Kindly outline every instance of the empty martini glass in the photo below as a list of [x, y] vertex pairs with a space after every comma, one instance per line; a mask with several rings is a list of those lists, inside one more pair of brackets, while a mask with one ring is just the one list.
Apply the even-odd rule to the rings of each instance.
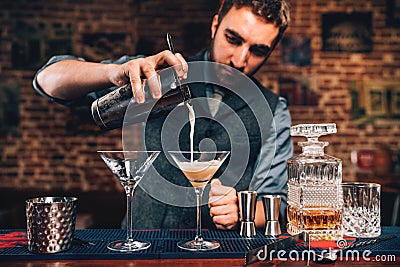
[[100, 156], [118, 179], [124, 188], [127, 196], [127, 205], [126, 228], [127, 235], [126, 240], [119, 240], [109, 243], [107, 247], [111, 250], [122, 252], [132, 252], [146, 249], [150, 247], [151, 243], [147, 241], [139, 241], [133, 239], [132, 230], [132, 202], [134, 191], [140, 181], [160, 152], [158, 151], [98, 151]]
[[201, 231], [201, 207], [203, 191], [206, 185], [211, 179], [225, 160], [230, 152], [226, 151], [201, 152], [179, 151], [169, 151], [170, 154], [179, 168], [190, 182], [194, 188], [196, 194], [197, 224], [196, 235], [194, 240], [185, 241], [181, 241], [177, 244], [179, 248], [192, 251], [203, 251], [212, 250], [217, 248], [221, 245], [216, 241], [204, 240]]

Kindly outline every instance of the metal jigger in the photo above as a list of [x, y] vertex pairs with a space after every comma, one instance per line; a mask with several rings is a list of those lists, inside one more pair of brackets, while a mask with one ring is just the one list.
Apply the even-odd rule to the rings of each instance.
[[266, 196], [262, 196], [262, 199], [264, 208], [266, 224], [265, 227], [265, 235], [268, 235], [277, 236], [281, 234], [281, 230], [279, 222], [279, 213], [280, 209], [281, 197], [277, 195], [264, 195]]
[[253, 191], [240, 191], [238, 195], [239, 201], [239, 206], [241, 225], [240, 231], [240, 235], [249, 237], [252, 236], [256, 235], [256, 230], [254, 221], [255, 217], [256, 203], [257, 192]]

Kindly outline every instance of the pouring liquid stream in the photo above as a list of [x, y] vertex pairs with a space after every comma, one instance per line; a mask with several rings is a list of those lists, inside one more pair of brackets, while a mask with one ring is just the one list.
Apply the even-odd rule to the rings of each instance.
[[213, 160], [204, 162], [198, 161], [194, 161], [193, 157], [194, 151], [194, 139], [195, 117], [195, 112], [192, 105], [188, 100], [185, 104], [189, 112], [189, 120], [191, 129], [190, 132], [190, 162], [186, 163], [187, 164], [182, 163], [181, 169], [190, 182], [194, 188], [203, 188], [211, 179], [218, 169], [220, 165], [217, 161]]
[[[193, 163], [193, 154], [194, 148], [193, 141], [195, 122], [195, 113], [192, 105], [190, 101], [185, 101], [185, 104], [188, 109], [189, 113], [189, 120], [191, 128], [190, 133], [190, 145], [191, 157], [191, 161], [189, 162]], [[174, 54], [175, 54], [175, 50], [172, 41], [172, 37], [168, 32], [166, 36], [168, 46], [170, 51]], [[175, 81], [177, 81], [180, 86], [180, 83], [176, 75], [174, 75]]]
[[187, 101], [185, 104], [188, 109], [189, 113], [190, 131], [190, 145], [191, 157], [191, 161], [189, 162], [193, 163], [193, 159], [194, 143], [194, 136], [195, 118], [195, 113], [193, 107], [191, 103]]

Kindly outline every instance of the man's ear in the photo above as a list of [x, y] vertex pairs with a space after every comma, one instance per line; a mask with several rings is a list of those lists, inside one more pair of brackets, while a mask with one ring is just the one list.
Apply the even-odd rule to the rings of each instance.
[[214, 39], [216, 31], [218, 27], [218, 19], [219, 17], [217, 13], [213, 18], [213, 20], [211, 26], [211, 39]]

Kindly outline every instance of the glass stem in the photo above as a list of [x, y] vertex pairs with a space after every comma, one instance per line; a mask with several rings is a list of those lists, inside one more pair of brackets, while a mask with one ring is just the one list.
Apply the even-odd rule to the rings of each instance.
[[134, 190], [135, 189], [134, 186], [130, 185], [128, 185], [123, 188], [125, 188], [127, 203], [126, 223], [127, 231], [127, 242], [133, 242], [132, 223], [132, 213], [133, 207], [132, 202]]
[[197, 227], [195, 240], [195, 244], [197, 245], [201, 245], [203, 242], [202, 234], [201, 229], [201, 206], [203, 190], [204, 188], [202, 187], [198, 187], [200, 188], [195, 188], [196, 196], [197, 217]]

